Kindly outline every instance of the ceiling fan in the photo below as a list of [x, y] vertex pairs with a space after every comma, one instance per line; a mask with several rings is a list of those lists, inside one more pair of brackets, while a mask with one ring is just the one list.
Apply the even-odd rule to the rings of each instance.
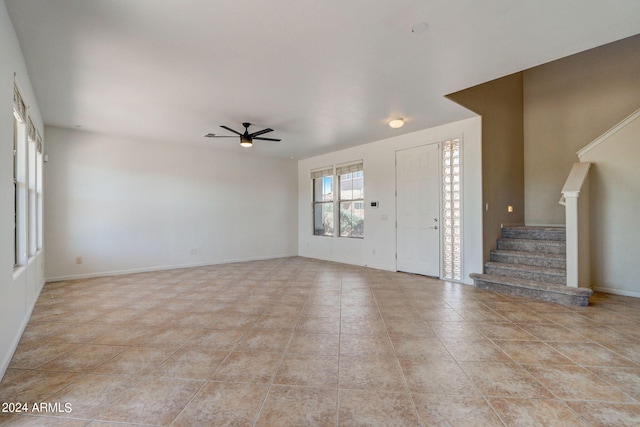
[[[268, 128], [258, 131], [251, 133], [248, 132], [248, 129], [251, 123], [245, 122], [241, 125], [243, 125], [245, 129], [244, 133], [241, 133], [222, 124], [221, 127], [240, 136], [240, 145], [243, 147], [251, 147], [253, 144], [253, 140], [276, 141], [276, 142], [281, 141], [281, 139], [261, 137], [259, 136], [272, 131], [274, 129]], [[208, 133], [204, 135], [204, 137], [213, 138], [230, 138], [236, 136], [221, 135], [217, 135], [212, 133]]]

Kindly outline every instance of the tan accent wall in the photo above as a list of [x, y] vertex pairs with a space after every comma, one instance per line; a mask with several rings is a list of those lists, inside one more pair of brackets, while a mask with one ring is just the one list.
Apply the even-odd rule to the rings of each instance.
[[[523, 130], [523, 73], [517, 73], [454, 93], [446, 97], [482, 116], [482, 173], [483, 209], [483, 256], [487, 261], [491, 249], [495, 248], [495, 240], [500, 236], [501, 224], [524, 223], [524, 153]], [[509, 205], [513, 206], [513, 212], [509, 213], [507, 209]]]
[[640, 34], [629, 38], [593, 49], [524, 71], [523, 87], [524, 97], [525, 220], [528, 225], [543, 224], [564, 224], [564, 207], [558, 204], [561, 190], [572, 166], [579, 159], [575, 153], [640, 107]]

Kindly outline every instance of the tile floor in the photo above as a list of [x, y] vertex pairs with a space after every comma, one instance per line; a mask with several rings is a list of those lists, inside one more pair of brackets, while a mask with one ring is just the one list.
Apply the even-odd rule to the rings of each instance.
[[[46, 284], [21, 341], [0, 386], [0, 403], [27, 403], [28, 415], [0, 413], [0, 426], [121, 426], [125, 425], [182, 426], [414, 426], [423, 425], [478, 426], [569, 425], [640, 425], [640, 299], [594, 293], [590, 307], [575, 308], [511, 297], [428, 278], [296, 257]], [[50, 403], [38, 413], [32, 410], [35, 403]]]

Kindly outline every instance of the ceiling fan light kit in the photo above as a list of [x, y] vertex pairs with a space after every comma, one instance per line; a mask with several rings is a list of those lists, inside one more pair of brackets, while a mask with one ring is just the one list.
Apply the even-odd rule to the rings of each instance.
[[[221, 127], [233, 133], [234, 133], [240, 137], [240, 145], [243, 147], [248, 148], [253, 146], [253, 140], [271, 141], [278, 142], [282, 139], [268, 138], [260, 136], [266, 133], [274, 131], [270, 128], [266, 128], [262, 130], [251, 133], [247, 132], [250, 125], [252, 124], [248, 122], [244, 122], [243, 125], [245, 129], [244, 133], [241, 133], [222, 124]], [[217, 135], [212, 133], [208, 133], [204, 135], [204, 137], [213, 138], [225, 138], [232, 137], [234, 136], [222, 135]]]

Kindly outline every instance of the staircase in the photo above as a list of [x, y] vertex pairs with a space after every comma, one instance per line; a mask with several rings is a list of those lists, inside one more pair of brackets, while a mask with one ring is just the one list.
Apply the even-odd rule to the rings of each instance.
[[490, 261], [484, 264], [484, 274], [471, 274], [476, 287], [502, 293], [526, 297], [568, 305], [586, 306], [593, 291], [587, 288], [566, 287], [565, 229], [560, 227], [504, 227], [502, 231], [502, 237], [497, 240], [497, 249], [492, 251], [490, 255]]

